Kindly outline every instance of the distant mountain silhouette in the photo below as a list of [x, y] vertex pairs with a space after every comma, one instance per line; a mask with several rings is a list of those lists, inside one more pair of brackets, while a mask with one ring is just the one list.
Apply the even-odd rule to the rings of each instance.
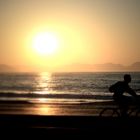
[[12, 66], [1, 64], [0, 65], [0, 72], [39, 72], [44, 71], [65, 72], [96, 72], [97, 71], [101, 72], [105, 71], [112, 72], [110, 71], [114, 72], [117, 71], [115, 72], [128, 71], [139, 71], [140, 73], [140, 62], [136, 62], [129, 66], [125, 66], [120, 64], [107, 63], [103, 64], [74, 64], [62, 66], [54, 68], [53, 69], [45, 67], [44, 68], [38, 67], [40, 68], [36, 67], [24, 66], [19, 67], [21, 66]]
[[119, 71], [122, 70], [120, 71], [124, 70], [124, 66], [120, 64], [106, 63], [104, 64], [96, 64], [93, 66], [95, 70], [102, 71]]
[[60, 68], [61, 69], [57, 68], [61, 71], [72, 71], [76, 72], [74, 71], [81, 72], [85, 72], [100, 71], [117, 71], [115, 72], [119, 71], [117, 72], [122, 71], [140, 71], [140, 62], [136, 62], [129, 66], [125, 66], [120, 64], [107, 63], [103, 64], [92, 64], [94, 65], [90, 64], [77, 64], [67, 65]]
[[8, 65], [2, 64], [0, 64], [0, 72], [14, 72], [15, 70], [16, 69]]
[[47, 67], [43, 68], [38, 66], [37, 68], [37, 66], [23, 65], [15, 65], [9, 66], [11, 65], [0, 64], [0, 71], [1, 73], [6, 72], [4, 73], [9, 72], [37, 72], [48, 71], [48, 68]]
[[127, 69], [136, 71], [140, 71], [140, 62], [136, 62], [131, 65], [127, 67]]

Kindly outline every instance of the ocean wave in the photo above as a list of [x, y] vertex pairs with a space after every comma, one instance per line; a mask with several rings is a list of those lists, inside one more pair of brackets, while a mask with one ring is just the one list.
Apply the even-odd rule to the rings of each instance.
[[25, 93], [21, 94], [14, 93], [10, 93], [10, 92], [8, 93], [0, 93], [0, 98], [3, 97], [9, 98], [14, 97], [19, 98], [17, 97], [22, 98], [20, 97], [25, 98], [48, 98], [63, 99], [103, 99], [101, 100], [105, 99], [104, 100], [108, 99], [112, 99], [112, 98], [111, 94], [105, 94], [103, 95], [95, 93], [97, 94], [93, 95], [95, 94], [82, 94], [66, 93], [58, 93], [60, 94], [56, 93], [42, 94], [28, 93], [29, 94]]

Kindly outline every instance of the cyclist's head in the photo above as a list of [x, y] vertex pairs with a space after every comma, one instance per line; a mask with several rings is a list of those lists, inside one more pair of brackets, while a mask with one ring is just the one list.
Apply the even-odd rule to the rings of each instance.
[[124, 77], [124, 81], [128, 83], [132, 82], [131, 81], [131, 76], [129, 74], [125, 74]]

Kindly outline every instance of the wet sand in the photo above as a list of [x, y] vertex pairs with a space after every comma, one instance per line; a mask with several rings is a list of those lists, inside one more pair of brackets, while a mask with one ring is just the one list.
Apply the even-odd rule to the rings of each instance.
[[[16, 101], [0, 101], [0, 115], [28, 115], [45, 116], [91, 116], [95, 117], [96, 116], [98, 117], [103, 109], [106, 108], [110, 107], [115, 108], [117, 107], [115, 103], [113, 101], [99, 102], [74, 103], [72, 104], [66, 103], [60, 104], [62, 103], [46, 103], [48, 102], [43, 103], [34, 101], [18, 101], [14, 100]], [[108, 115], [110, 116], [109, 112], [108, 111], [106, 115]]]

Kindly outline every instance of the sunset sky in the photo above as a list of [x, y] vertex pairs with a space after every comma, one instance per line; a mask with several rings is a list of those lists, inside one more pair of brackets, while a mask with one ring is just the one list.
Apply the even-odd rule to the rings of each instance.
[[118, 63], [126, 65], [129, 65], [135, 62], [140, 61], [140, 0], [0, 0], [0, 64], [4, 64], [20, 66], [25, 65], [29, 66], [46, 67], [53, 67], [72, 64], [101, 64], [110, 62], [113, 63]]

